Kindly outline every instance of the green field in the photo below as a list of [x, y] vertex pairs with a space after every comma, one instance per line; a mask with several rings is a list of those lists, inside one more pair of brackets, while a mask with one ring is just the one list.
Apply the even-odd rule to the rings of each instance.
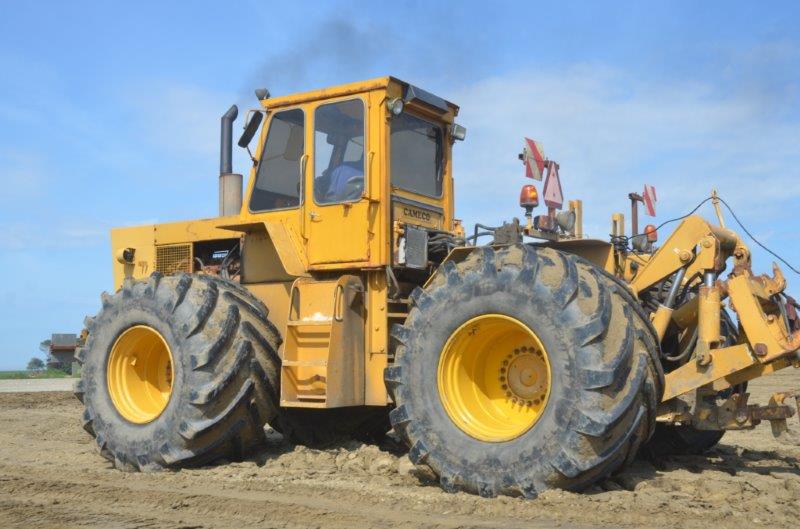
[[0, 380], [7, 379], [30, 379], [34, 378], [38, 379], [55, 378], [71, 378], [71, 375], [61, 370], [55, 369], [47, 369], [37, 372], [33, 372], [24, 370], [14, 371], [0, 371]]

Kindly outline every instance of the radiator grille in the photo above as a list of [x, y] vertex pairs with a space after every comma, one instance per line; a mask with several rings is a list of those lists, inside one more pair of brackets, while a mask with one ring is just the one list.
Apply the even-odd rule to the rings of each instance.
[[192, 249], [191, 244], [181, 244], [177, 245], [156, 246], [156, 270], [165, 275], [171, 274], [182, 271], [187, 273], [192, 271]]

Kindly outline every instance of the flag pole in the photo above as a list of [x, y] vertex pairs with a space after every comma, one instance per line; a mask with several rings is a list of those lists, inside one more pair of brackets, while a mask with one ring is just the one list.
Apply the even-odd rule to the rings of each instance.
[[632, 232], [631, 237], [638, 235], [638, 202], [643, 202], [644, 200], [642, 196], [636, 193], [629, 193], [628, 197], [631, 201], [631, 218]]

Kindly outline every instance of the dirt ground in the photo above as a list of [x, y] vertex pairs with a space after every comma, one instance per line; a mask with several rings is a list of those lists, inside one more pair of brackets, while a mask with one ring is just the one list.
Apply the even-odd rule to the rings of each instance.
[[[641, 460], [623, 474], [583, 494], [549, 491], [532, 501], [505, 497], [490, 499], [441, 491], [422, 468], [415, 468], [391, 442], [378, 447], [352, 443], [322, 451], [284, 445], [276, 438], [269, 449], [247, 461], [201, 469], [145, 474], [118, 472], [96, 453], [94, 442], [79, 426], [80, 404], [70, 393], [54, 393], [5, 393], [0, 396], [0, 527], [207, 528], [335, 528], [348, 529], [416, 527], [434, 528], [641, 527], [795, 527], [800, 516], [800, 447], [782, 445], [773, 439], [767, 424], [753, 431], [728, 433], [717, 449], [703, 456], [677, 457], [656, 463]], [[770, 392], [800, 387], [800, 372], [791, 369], [751, 384], [752, 402], [765, 402]], [[800, 431], [800, 424], [795, 417], [790, 421], [794, 431]]]
[[71, 391], [75, 382], [75, 378], [47, 378], [45, 379], [10, 379], [0, 380], [0, 393], [40, 392], [63, 391]]

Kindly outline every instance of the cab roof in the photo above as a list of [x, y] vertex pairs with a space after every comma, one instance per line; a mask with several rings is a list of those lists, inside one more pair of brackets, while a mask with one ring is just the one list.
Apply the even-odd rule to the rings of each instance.
[[458, 114], [459, 107], [448, 101], [409, 83], [390, 76], [372, 79], [287, 95], [269, 98], [261, 101], [263, 108], [274, 108], [288, 106], [313, 101], [329, 99], [381, 89], [386, 90], [394, 83], [401, 88], [404, 100], [408, 101], [413, 100], [418, 101], [438, 109], [444, 112], [453, 111], [454, 115]]

